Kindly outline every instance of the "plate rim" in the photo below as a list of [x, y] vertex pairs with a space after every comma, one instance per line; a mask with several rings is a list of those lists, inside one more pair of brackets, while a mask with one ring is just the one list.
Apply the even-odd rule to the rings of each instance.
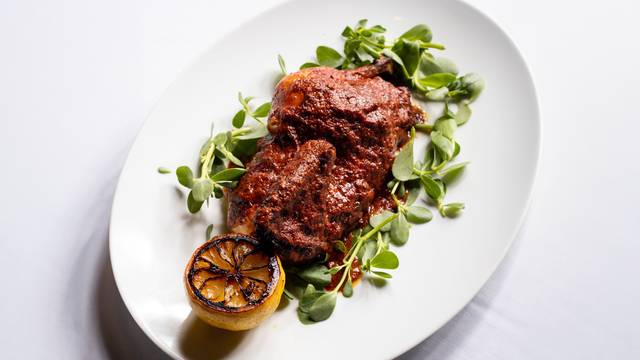
[[[533, 115], [536, 124], [535, 158], [533, 168], [533, 173], [524, 206], [513, 232], [510, 236], [507, 244], [500, 255], [498, 260], [486, 277], [470, 294], [458, 309], [438, 324], [432, 332], [420, 335], [416, 340], [410, 342], [410, 346], [399, 351], [393, 352], [393, 359], [409, 351], [433, 335], [462, 311], [472, 300], [494, 275], [499, 266], [503, 264], [505, 257], [519, 236], [532, 204], [539, 175], [542, 152], [543, 123], [538, 91], [532, 73], [530, 65], [517, 44], [498, 22], [491, 18], [483, 11], [467, 0], [448, 0], [469, 7], [500, 32], [513, 48], [523, 65], [528, 80], [527, 84], [533, 95], [532, 99], [535, 111]], [[113, 255], [112, 237], [114, 227], [113, 214], [121, 196], [121, 186], [124, 177], [130, 165], [134, 146], [140, 135], [147, 126], [150, 118], [154, 113], [168, 92], [181, 77], [185, 73], [194, 67], [204, 54], [221, 42], [228, 36], [254, 20], [270, 12], [274, 12], [300, 0], [289, 0], [261, 11], [241, 23], [230, 28], [216, 40], [197, 53], [189, 63], [177, 72], [175, 76], [161, 93], [146, 115], [129, 149], [118, 178], [111, 206], [109, 222], [109, 261], [118, 292], [127, 310], [134, 320], [136, 324], [151, 341], [166, 354], [176, 360], [184, 359], [155, 335], [136, 313], [124, 293], [116, 270], [113, 265]]]

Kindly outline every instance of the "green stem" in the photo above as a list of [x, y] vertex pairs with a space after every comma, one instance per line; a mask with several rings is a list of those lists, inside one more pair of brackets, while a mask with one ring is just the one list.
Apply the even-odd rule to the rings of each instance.
[[375, 256], [374, 254], [374, 258], [381, 252], [383, 247], [382, 244], [383, 242], [381, 233], [378, 233], [377, 246], [377, 250]]
[[434, 173], [434, 171], [428, 170], [422, 170], [414, 167], [413, 169], [413, 173], [419, 176], [426, 175], [430, 175]]
[[371, 230], [364, 235], [357, 238], [356, 243], [353, 247], [353, 250], [347, 260], [343, 262], [345, 266], [343, 273], [339, 282], [332, 292], [338, 292], [344, 283], [346, 279], [350, 274], [353, 262], [358, 252], [362, 246], [369, 238], [375, 234], [380, 231], [380, 229], [398, 217], [397, 213], [390, 216]]
[[252, 129], [249, 127], [241, 127], [243, 128], [235, 129], [231, 131], [232, 137], [240, 136], [245, 134], [249, 132]]
[[399, 184], [399, 180], [398, 182], [397, 180], [393, 187], [391, 191], [392, 196], [395, 192]]
[[405, 206], [399, 201], [395, 195], [395, 194], [392, 193], [391, 195], [399, 211], [404, 211]]
[[206, 155], [201, 168], [201, 173], [200, 178], [203, 179], [209, 176], [208, 173], [209, 165], [213, 157], [214, 152], [215, 148], [215, 145], [212, 141]]
[[264, 126], [266, 126], [265, 123], [258, 118], [254, 116], [253, 115], [252, 113], [251, 117], [259, 123]]
[[445, 167], [448, 163], [448, 160], [443, 160], [439, 165], [434, 168], [435, 167], [431, 167], [432, 171], [432, 173], [436, 173], [437, 174], [439, 170], [440, 170]]
[[367, 43], [367, 44], [375, 47], [378, 48], [382, 47], [384, 48], [388, 47], [386, 45], [377, 43], [372, 41], [365, 37], [360, 35], [361, 40], [365, 43]]
[[432, 48], [441, 50], [445, 50], [445, 46], [441, 44], [433, 43], [421, 42], [420, 45], [423, 48]]
[[433, 129], [433, 125], [426, 123], [420, 123], [422, 124], [417, 124], [416, 123], [415, 128], [428, 134], [430, 134]]
[[438, 201], [437, 204], [438, 210], [442, 217], [446, 217], [445, 213], [444, 212], [444, 207], [441, 201]]

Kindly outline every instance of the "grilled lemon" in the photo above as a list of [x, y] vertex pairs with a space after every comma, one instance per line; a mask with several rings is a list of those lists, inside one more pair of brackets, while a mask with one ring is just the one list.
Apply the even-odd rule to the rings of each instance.
[[278, 306], [285, 285], [285, 274], [279, 259], [265, 248], [261, 247], [257, 240], [250, 236], [238, 234], [225, 234], [213, 238], [197, 249], [191, 257], [186, 268], [184, 277], [187, 294], [192, 308], [199, 318], [211, 325], [219, 328], [236, 331], [250, 329], [256, 327], [273, 313]]

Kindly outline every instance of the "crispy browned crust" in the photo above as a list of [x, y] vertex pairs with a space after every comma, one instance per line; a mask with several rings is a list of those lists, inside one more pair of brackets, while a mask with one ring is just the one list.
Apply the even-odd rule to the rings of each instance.
[[397, 87], [378, 76], [391, 71], [391, 63], [386, 59], [354, 70], [339, 70], [323, 67], [306, 69], [289, 75], [282, 79], [276, 88], [268, 125], [271, 137], [260, 144], [258, 152], [247, 167], [247, 172], [229, 197], [228, 225], [232, 230], [237, 229], [256, 234], [259, 240], [270, 243], [285, 262], [298, 263], [312, 262], [326, 253], [332, 247], [332, 242], [341, 239], [356, 227], [367, 214], [376, 196], [382, 193], [396, 152], [408, 139], [408, 129], [423, 120], [423, 112], [411, 103], [410, 93], [405, 87]]

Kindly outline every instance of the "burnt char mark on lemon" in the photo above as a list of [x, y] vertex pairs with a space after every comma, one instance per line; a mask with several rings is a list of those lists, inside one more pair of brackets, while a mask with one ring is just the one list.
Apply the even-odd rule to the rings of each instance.
[[[273, 255], [272, 250], [251, 237], [240, 234], [226, 234], [215, 237], [211, 240], [199, 248], [193, 258], [192, 265], [187, 274], [188, 285], [199, 300], [206, 305], [224, 312], [232, 312], [245, 311], [260, 304], [273, 292], [275, 285], [274, 281], [267, 282], [257, 278], [243, 275], [242, 272], [257, 270], [266, 267], [269, 273], [269, 279], [277, 279], [280, 275], [277, 260]], [[225, 300], [219, 301], [212, 301], [203, 295], [202, 291], [208, 281], [218, 280], [224, 279], [225, 283], [223, 288], [230, 286], [231, 282], [235, 282], [240, 289], [246, 303], [247, 304], [239, 308], [229, 306], [225, 304]], [[212, 263], [209, 259], [204, 258], [203, 254], [213, 249], [219, 254], [223, 251], [222, 246], [226, 242], [232, 242], [237, 246], [242, 243], [248, 244], [252, 249], [243, 255], [243, 259], [235, 259], [242, 261], [237, 261], [233, 264], [228, 261], [222, 255], [220, 258], [232, 267], [232, 272]], [[249, 256], [264, 252], [269, 260], [265, 265], [243, 269], [241, 269], [243, 263]], [[242, 288], [242, 282], [243, 278], [247, 278], [251, 279], [250, 285], [254, 282], [263, 284], [265, 289], [257, 300], [251, 296], [255, 289], [255, 285], [250, 289]], [[204, 280], [199, 287], [195, 286], [194, 277], [200, 272], [208, 272], [215, 275]], [[196, 269], [196, 265], [199, 261], [209, 264], [208, 268], [201, 267]]]

